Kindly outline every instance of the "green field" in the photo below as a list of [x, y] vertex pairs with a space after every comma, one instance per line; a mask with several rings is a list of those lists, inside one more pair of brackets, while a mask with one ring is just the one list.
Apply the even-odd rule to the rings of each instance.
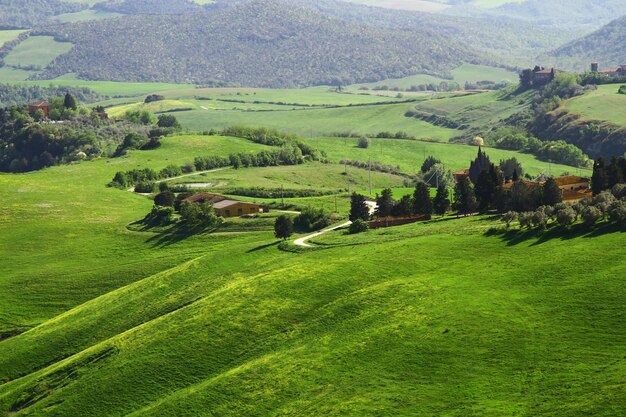
[[[188, 163], [195, 155], [226, 155], [233, 152], [257, 152], [267, 148], [238, 138], [188, 135], [166, 138], [156, 151], [132, 151], [128, 157], [55, 167], [28, 174], [0, 174], [0, 326], [0, 414], [63, 416], [144, 415], [468, 415], [615, 415], [626, 406], [623, 351], [626, 324], [623, 314], [625, 264], [612, 261], [626, 257], [621, 231], [605, 227], [593, 234], [576, 227], [564, 240], [550, 230], [542, 237], [530, 232], [510, 237], [486, 233], [501, 222], [488, 217], [440, 220], [351, 236], [338, 231], [313, 240], [325, 248], [298, 254], [280, 251], [269, 229], [273, 216], [229, 222], [222, 233], [182, 236], [130, 231], [126, 226], [144, 216], [152, 205], [148, 198], [104, 186], [117, 170]], [[221, 179], [238, 186], [275, 186], [289, 181], [294, 188], [335, 188], [342, 178], [341, 167], [316, 163], [294, 167], [250, 168], [189, 177], [184, 181]], [[350, 150], [350, 158], [373, 156], [383, 142], [383, 156], [409, 171], [424, 153], [444, 157], [451, 167], [473, 157], [476, 147], [393, 140], [374, 141], [364, 155], [349, 139], [317, 139], [309, 142], [328, 150], [332, 159]], [[290, 200], [332, 210], [334, 196]], [[350, 168], [356, 187], [367, 186], [367, 172]], [[394, 177], [375, 174], [376, 187], [401, 184]], [[345, 217], [348, 202], [343, 193], [337, 204]], [[574, 260], [594, 259], [593, 267]], [[397, 197], [411, 189], [396, 188]]]
[[64, 43], [55, 41], [53, 37], [49, 36], [34, 36], [27, 39], [14, 48], [5, 58], [6, 65], [17, 67], [34, 66], [44, 68], [50, 64], [56, 57], [69, 51], [72, 47], [72, 43]]
[[622, 126], [626, 126], [626, 94], [618, 94], [618, 90], [621, 84], [610, 84], [608, 85], [600, 85], [596, 91], [589, 92], [582, 96], [569, 100], [564, 105], [565, 109], [581, 114], [585, 119], [596, 120], [606, 120]]
[[82, 11], [74, 13], [70, 13], [54, 16], [53, 20], [62, 23], [71, 23], [78, 22], [111, 18], [122, 16], [122, 14], [115, 13], [96, 10], [91, 9], [87, 9]]
[[[369, 149], [363, 149], [356, 147], [358, 139], [330, 138], [317, 138], [315, 139], [307, 139], [307, 143], [327, 153], [331, 161], [337, 162], [343, 159], [366, 161], [370, 160], [401, 167], [401, 171], [407, 173], [417, 173], [426, 156], [434, 156], [439, 159], [451, 170], [457, 170], [469, 168], [470, 163], [476, 156], [478, 147], [459, 144], [448, 144], [405, 140], [371, 139]], [[592, 175], [590, 170], [577, 168], [540, 161], [532, 155], [522, 153], [491, 148], [486, 148], [486, 152], [494, 163], [513, 157], [517, 158], [522, 164], [526, 173], [534, 175], [541, 173], [559, 175], [564, 172], [586, 176]]]
[[452, 79], [450, 80], [428, 75], [416, 75], [398, 79], [388, 79], [373, 83], [357, 84], [349, 87], [358, 89], [364, 86], [371, 88], [382, 86], [387, 86], [391, 88], [397, 87], [401, 89], [408, 89], [413, 86], [417, 85], [433, 83], [437, 85], [442, 82], [457, 82], [463, 87], [466, 82], [474, 83], [480, 81], [491, 81], [495, 82], [508, 81], [513, 83], [518, 81], [518, 74], [503, 69], [479, 65], [467, 64], [463, 64], [462, 66], [451, 71]]
[[4, 45], [5, 43], [18, 38], [18, 37], [21, 33], [26, 32], [23, 30], [0, 30], [0, 46]]

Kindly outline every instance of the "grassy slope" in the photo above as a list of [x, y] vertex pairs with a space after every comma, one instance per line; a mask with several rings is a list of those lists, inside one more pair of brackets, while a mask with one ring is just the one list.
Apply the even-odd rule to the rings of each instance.
[[464, 82], [492, 81], [496, 82], [505, 81], [515, 82], [519, 80], [517, 74], [503, 69], [479, 65], [465, 64], [451, 71], [453, 77], [452, 81], [427, 75], [418, 75], [397, 79], [389, 79], [373, 83], [359, 84], [349, 87], [357, 89], [362, 86], [372, 88], [378, 86], [398, 87], [402, 89], [407, 89], [414, 85], [427, 84], [433, 83], [438, 84], [443, 81], [448, 82], [453, 81], [459, 83], [463, 88]]
[[66, 77], [53, 80], [23, 81], [15, 84], [34, 85], [46, 87], [50, 85], [81, 87], [87, 87], [101, 94], [111, 96], [118, 96], [133, 97], [141, 95], [145, 95], [166, 90], [181, 88], [193, 88], [193, 85], [186, 85], [163, 83], [131, 83], [103, 81], [85, 81], [72, 79], [71, 74]]
[[98, 295], [175, 264], [199, 250], [192, 244], [188, 249], [171, 253], [166, 246], [163, 253], [155, 251], [145, 235], [130, 233], [125, 229], [125, 225], [140, 218], [149, 210], [151, 202], [147, 199], [105, 187], [116, 171], [148, 167], [161, 169], [171, 163], [180, 164], [193, 161], [194, 156], [218, 154], [227, 155], [234, 152], [251, 151], [257, 152], [267, 148], [241, 139], [191, 136], [166, 139], [159, 150], [147, 152], [134, 152], [131, 158], [104, 160], [53, 168], [25, 175], [0, 174], [0, 236], [0, 253], [4, 253], [0, 269], [0, 332], [35, 324]]
[[63, 43], [55, 41], [51, 36], [35, 36], [27, 39], [14, 48], [4, 59], [6, 64], [10, 66], [28, 66], [32, 65], [36, 66], [45, 67], [48, 65], [58, 56], [69, 51], [72, 47], [72, 43]]
[[0, 387], [0, 405], [5, 411], [21, 393], [41, 393], [43, 397], [26, 411], [30, 414], [81, 416], [110, 414], [159, 415], [242, 415], [275, 414], [298, 415], [468, 415], [568, 415], [579, 414], [612, 415], [624, 407], [623, 308], [624, 288], [619, 277], [626, 272], [624, 263], [597, 263], [592, 270], [571, 261], [572, 257], [602, 259], [609, 250], [617, 260], [626, 255], [619, 232], [599, 237], [541, 241], [531, 238], [508, 246], [500, 238], [483, 236], [491, 221], [465, 218], [431, 234], [428, 225], [415, 225], [379, 232], [370, 244], [296, 255], [277, 252], [270, 234], [252, 234], [227, 243], [217, 236], [207, 240], [208, 253], [198, 259], [92, 301], [28, 333], [0, 343], [4, 377], [31, 371], [66, 354], [81, 353]]
[[590, 92], [582, 96], [570, 100], [565, 103], [565, 108], [580, 114], [587, 119], [598, 120], [604, 120], [612, 122], [622, 126], [626, 126], [626, 94], [617, 94], [620, 84], [598, 85], [598, 90]]
[[[361, 149], [356, 146], [358, 139], [328, 138], [306, 140], [311, 145], [327, 152], [330, 161], [339, 161], [343, 159], [366, 161], [370, 158], [374, 161], [400, 166], [402, 172], [413, 173], [418, 171], [425, 157], [431, 155], [436, 157], [443, 161], [450, 169], [455, 170], [468, 168], [470, 163], [476, 156], [477, 148], [472, 146], [457, 144], [449, 144], [414, 141], [379, 139], [371, 139], [369, 149]], [[498, 149], [488, 148], [485, 150], [493, 162], [515, 157], [521, 162], [526, 172], [532, 175], [543, 173], [551, 173], [557, 175], [567, 171], [584, 175], [591, 175], [590, 170], [582, 170], [564, 165], [552, 164], [538, 160], [532, 155]]]
[[0, 30], [0, 46], [9, 41], [16, 39], [20, 34], [24, 32], [24, 30]]

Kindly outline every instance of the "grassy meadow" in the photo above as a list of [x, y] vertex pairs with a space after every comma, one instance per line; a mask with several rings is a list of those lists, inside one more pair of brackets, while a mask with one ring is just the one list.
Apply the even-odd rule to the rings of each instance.
[[6, 65], [16, 67], [20, 67], [34, 66], [43, 68], [47, 66], [58, 56], [69, 51], [72, 47], [72, 43], [58, 42], [51, 36], [33, 36], [20, 43], [4, 58]]
[[[401, 171], [407, 173], [414, 173], [418, 172], [424, 159], [428, 156], [434, 156], [442, 161], [449, 169], [456, 170], [469, 168], [470, 163], [476, 156], [478, 148], [470, 145], [439, 143], [407, 140], [371, 139], [369, 148], [363, 150], [357, 146], [358, 139], [352, 138], [316, 138], [306, 140], [310, 145], [326, 152], [331, 161], [336, 162], [346, 159], [351, 160], [366, 161], [370, 160], [400, 167]], [[534, 155], [492, 148], [484, 148], [492, 161], [496, 163], [502, 160], [514, 157], [520, 161], [526, 173], [533, 175], [544, 173], [555, 175], [559, 175], [564, 172], [589, 176], [592, 171], [558, 164], [552, 164], [539, 160]]]
[[[490, 229], [502, 227], [496, 217], [447, 218], [352, 236], [339, 231], [314, 239], [320, 249], [294, 253], [279, 250], [271, 229], [274, 213], [249, 222], [241, 218], [228, 223], [222, 232], [186, 236], [132, 231], [126, 226], [142, 218], [153, 204], [148, 198], [105, 186], [116, 171], [187, 163], [197, 156], [259, 151], [267, 148], [242, 139], [216, 136], [181, 135], [164, 139], [161, 149], [131, 152], [128, 157], [90, 161], [24, 174], [0, 174], [0, 294], [0, 414], [62, 416], [149, 415], [468, 415], [612, 415], [625, 407], [623, 345], [625, 322], [623, 311], [625, 264], [610, 260], [624, 258], [623, 230], [604, 227], [594, 233], [576, 228], [566, 237], [553, 233], [493, 234]], [[329, 189], [341, 188], [344, 166], [312, 163], [294, 167], [234, 169], [187, 177], [176, 181], [224, 182], [228, 185]], [[356, 149], [352, 139], [313, 139], [308, 142], [328, 152], [331, 160], [342, 157], [365, 158], [383, 143], [383, 156], [407, 172], [420, 165], [424, 155], [434, 154], [455, 169], [475, 155], [476, 147], [395, 140], [373, 140], [370, 150]], [[346, 191], [334, 196], [288, 199], [288, 203], [348, 211]], [[395, 196], [409, 193], [398, 177], [374, 173], [374, 187], [396, 186]], [[356, 188], [367, 188], [367, 171], [349, 168]], [[571, 260], [596, 259], [592, 267]]]
[[609, 84], [607, 85], [600, 85], [596, 91], [590, 91], [582, 96], [576, 97], [568, 101], [564, 105], [565, 109], [581, 114], [584, 118], [592, 120], [605, 120], [622, 126], [626, 126], [626, 94], [617, 94], [621, 84]]

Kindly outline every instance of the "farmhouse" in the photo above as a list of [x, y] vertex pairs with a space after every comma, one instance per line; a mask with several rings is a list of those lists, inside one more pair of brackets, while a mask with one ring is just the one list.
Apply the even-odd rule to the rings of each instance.
[[626, 64], [622, 64], [617, 68], [610, 68], [600, 69], [598, 61], [591, 63], [591, 72], [615, 77], [622, 76], [626, 76]]
[[554, 68], [546, 68], [540, 67], [542, 68], [538, 68], [537, 67], [538, 71], [534, 71], [534, 77], [535, 83], [541, 84], [543, 83], [547, 83], [553, 80], [556, 74], [563, 74], [567, 72], [565, 71]]
[[456, 181], [458, 182], [464, 178], [469, 177], [470, 173], [470, 170], [468, 169], [463, 169], [465, 170], [461, 170], [453, 172], [452, 173], [452, 174]]
[[45, 117], [49, 117], [49, 113], [50, 107], [49, 103], [45, 102], [37, 102], [29, 105], [28, 108], [29, 114], [33, 117], [38, 110], [42, 110], [45, 116]]
[[[569, 202], [575, 202], [592, 195], [590, 188], [590, 179], [582, 177], [569, 175], [571, 176], [563, 176], [554, 178], [562, 194], [563, 200]], [[544, 185], [544, 182], [537, 182], [522, 180], [521, 181], [526, 185], [530, 187], [540, 187]], [[514, 183], [512, 182], [506, 182], [503, 187], [506, 190], [511, 189]]]
[[261, 211], [261, 207], [257, 204], [230, 199], [226, 197], [214, 194], [207, 193], [201, 192], [203, 193], [197, 193], [183, 200], [193, 204], [204, 204], [208, 203], [212, 204], [217, 215], [225, 218], [232, 217], [237, 217], [250, 214], [257, 214]]

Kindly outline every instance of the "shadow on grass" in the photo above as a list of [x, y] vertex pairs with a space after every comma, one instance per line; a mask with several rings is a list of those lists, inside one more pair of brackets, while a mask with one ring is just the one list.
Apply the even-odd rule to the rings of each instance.
[[626, 232], [626, 225], [604, 222], [591, 227], [584, 224], [577, 224], [568, 228], [557, 225], [553, 225], [544, 231], [536, 229], [524, 230], [508, 230], [504, 231], [495, 229], [490, 230], [485, 233], [485, 236], [496, 236], [501, 238], [509, 246], [513, 246], [533, 240], [530, 246], [536, 246], [552, 240], [558, 239], [564, 241], [576, 238], [594, 238], [613, 233], [622, 233]]
[[158, 233], [147, 240], [147, 242], [153, 244], [153, 247], [167, 246], [178, 243], [192, 236], [214, 232], [217, 228], [213, 226], [209, 227], [201, 226], [193, 226], [183, 223], [176, 223], [172, 225], [164, 227], [154, 227], [146, 226], [142, 231]]
[[279, 245], [282, 242], [280, 241], [275, 241], [275, 242], [259, 246], [246, 251], [246, 253], [253, 253], [270, 247]]

